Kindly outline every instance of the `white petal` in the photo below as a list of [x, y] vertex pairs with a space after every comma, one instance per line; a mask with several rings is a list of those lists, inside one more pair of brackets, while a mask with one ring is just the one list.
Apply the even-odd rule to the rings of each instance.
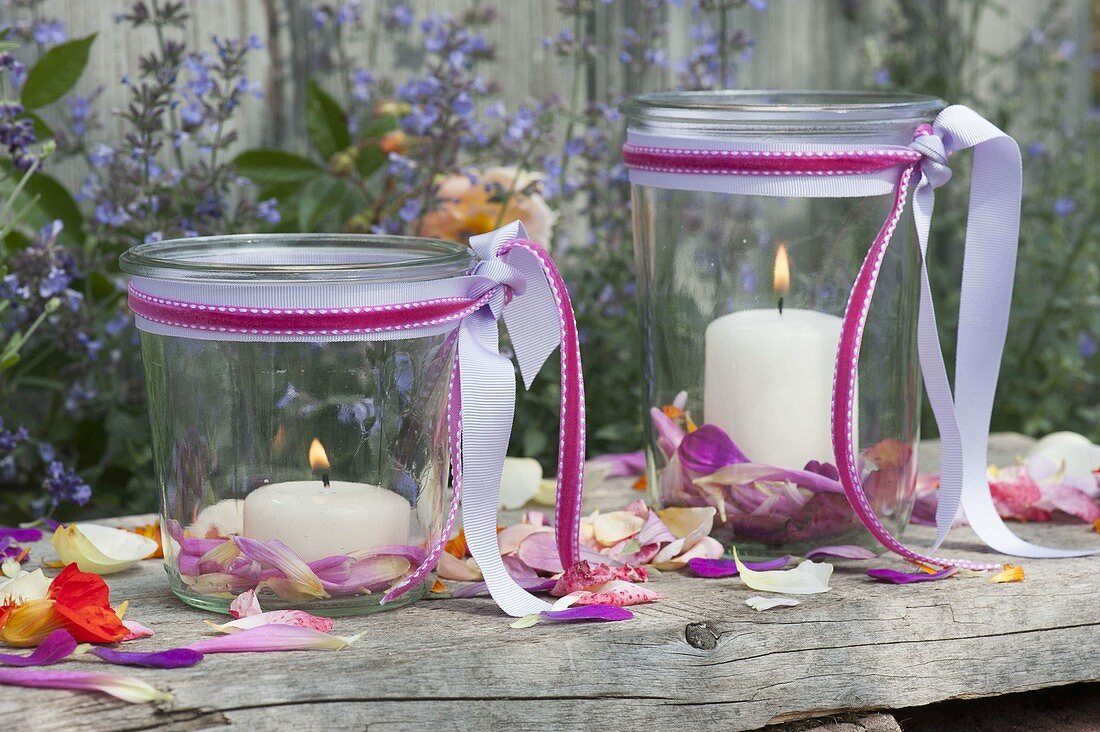
[[193, 536], [204, 538], [216, 538], [243, 534], [244, 510], [244, 501], [240, 499], [224, 499], [201, 510], [196, 518], [195, 522], [188, 527], [188, 533]]
[[57, 527], [50, 541], [64, 564], [75, 563], [81, 571], [90, 572], [102, 575], [127, 570], [158, 549], [156, 541], [129, 531], [93, 523], [81, 523]]
[[662, 521], [673, 535], [679, 538], [685, 538], [691, 536], [702, 536], [710, 533], [716, 512], [715, 507], [675, 507], [659, 510], [658, 514]]
[[749, 587], [758, 591], [788, 594], [814, 594], [826, 592], [830, 589], [828, 584], [834, 567], [827, 563], [816, 563], [806, 559], [793, 569], [761, 571], [751, 570], [739, 560], [735, 547], [733, 552], [740, 579]]
[[539, 490], [542, 479], [542, 468], [538, 461], [532, 458], [517, 458], [507, 457], [504, 462], [500, 487], [500, 503], [503, 508], [512, 510], [520, 508], [533, 498]]
[[780, 597], [776, 598], [766, 598], [759, 596], [756, 596], [746, 599], [745, 603], [758, 612], [778, 607], [798, 606], [801, 602], [797, 599]]
[[47, 595], [51, 580], [44, 575], [41, 569], [37, 569], [32, 572], [22, 572], [16, 577], [0, 583], [0, 606], [10, 603], [17, 604], [31, 600], [44, 599]]
[[596, 517], [593, 523], [594, 533], [596, 541], [605, 546], [612, 546], [638, 533], [644, 525], [645, 521], [637, 515], [628, 511], [613, 511]]

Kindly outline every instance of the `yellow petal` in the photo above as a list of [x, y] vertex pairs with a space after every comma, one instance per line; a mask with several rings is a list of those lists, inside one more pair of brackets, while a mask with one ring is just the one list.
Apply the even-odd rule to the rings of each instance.
[[829, 581], [833, 568], [829, 563], [818, 563], [808, 560], [804, 561], [793, 569], [761, 571], [751, 570], [739, 560], [735, 546], [733, 550], [735, 563], [739, 571], [739, 577], [750, 588], [760, 591], [787, 594], [815, 594], [829, 591]]
[[1005, 564], [1003, 571], [991, 578], [990, 582], [1001, 583], [1021, 582], [1024, 581], [1024, 571], [1022, 566], [1016, 566]]
[[554, 506], [556, 503], [557, 482], [555, 478], [547, 478], [540, 481], [538, 489], [532, 498], [533, 502], [546, 506]]
[[507, 457], [504, 462], [500, 487], [500, 502], [503, 509], [514, 510], [522, 507], [538, 493], [542, 479], [542, 468], [539, 462], [532, 458], [519, 458]]
[[92, 523], [83, 523], [57, 527], [51, 541], [61, 560], [65, 564], [76, 563], [79, 570], [104, 575], [129, 569], [157, 549], [156, 541], [129, 531]]
[[595, 541], [605, 546], [612, 546], [638, 533], [646, 522], [638, 515], [628, 511], [615, 511], [597, 516], [593, 523]]
[[715, 507], [675, 507], [658, 510], [658, 516], [672, 534], [678, 538], [683, 538], [693, 535], [705, 535], [710, 533], [716, 513]]
[[63, 625], [63, 619], [54, 612], [54, 601], [50, 599], [36, 599], [23, 603], [12, 610], [0, 631], [0, 640], [14, 646], [36, 646], [49, 634]]

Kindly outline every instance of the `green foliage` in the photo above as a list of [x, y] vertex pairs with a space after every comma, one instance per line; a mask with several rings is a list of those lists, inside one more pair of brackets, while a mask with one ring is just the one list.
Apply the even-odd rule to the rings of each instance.
[[62, 43], [47, 51], [30, 71], [21, 92], [20, 102], [28, 109], [37, 109], [52, 104], [60, 99], [72, 89], [84, 71], [96, 33], [86, 37]]

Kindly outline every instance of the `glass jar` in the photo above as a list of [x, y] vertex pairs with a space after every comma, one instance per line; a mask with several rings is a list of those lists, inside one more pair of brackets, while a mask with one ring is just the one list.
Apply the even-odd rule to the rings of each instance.
[[[412, 572], [443, 533], [448, 468], [446, 401], [456, 341], [454, 327], [414, 338], [379, 339], [379, 334], [307, 333], [272, 335], [182, 329], [138, 317], [148, 394], [156, 478], [159, 487], [165, 563], [171, 589], [184, 603], [224, 613], [235, 595], [255, 588], [265, 608], [304, 607], [317, 614], [350, 614], [378, 609], [382, 594]], [[249, 235], [144, 243], [121, 255], [121, 268], [131, 275], [131, 296], [169, 298], [183, 292], [183, 300], [274, 308], [347, 305], [367, 285], [379, 292], [399, 283], [443, 281], [468, 273], [476, 261], [468, 246], [427, 239], [341, 235]], [[425, 594], [429, 578], [384, 608], [400, 606]]]
[[[823, 197], [798, 197], [764, 176], [747, 176], [735, 186], [702, 175], [695, 183], [665, 185], [634, 170], [631, 175], [638, 291], [644, 340], [647, 444], [647, 481], [650, 501], [661, 506], [715, 506], [715, 536], [742, 546], [797, 552], [816, 546], [852, 543], [878, 547], [851, 509], [837, 480], [830, 422], [833, 376], [842, 316], [855, 275], [892, 206], [897, 169], [864, 191]], [[720, 92], [659, 93], [638, 97], [627, 103], [628, 142], [672, 144], [710, 150], [748, 149], [779, 150], [909, 144], [918, 125], [930, 122], [944, 104], [935, 98], [903, 94]], [[891, 532], [904, 529], [914, 502], [921, 391], [916, 343], [920, 261], [910, 212], [905, 212], [887, 252], [865, 330], [857, 393], [856, 450], [862, 464], [863, 486], [873, 507]]]

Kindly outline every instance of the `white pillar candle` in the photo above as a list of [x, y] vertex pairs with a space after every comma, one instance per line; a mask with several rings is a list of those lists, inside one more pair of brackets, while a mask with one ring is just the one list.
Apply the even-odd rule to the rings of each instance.
[[777, 308], [736, 312], [717, 318], [705, 330], [704, 420], [723, 429], [750, 461], [788, 468], [802, 468], [810, 459], [834, 463], [830, 419], [834, 367], [842, 319], [816, 311]]
[[248, 494], [244, 502], [243, 528], [245, 537], [261, 540], [277, 539], [290, 547], [306, 562], [386, 545], [404, 545], [409, 543], [411, 507], [408, 501], [396, 493], [370, 484], [333, 481], [326, 487], [321, 480], [284, 482], [261, 486]]

